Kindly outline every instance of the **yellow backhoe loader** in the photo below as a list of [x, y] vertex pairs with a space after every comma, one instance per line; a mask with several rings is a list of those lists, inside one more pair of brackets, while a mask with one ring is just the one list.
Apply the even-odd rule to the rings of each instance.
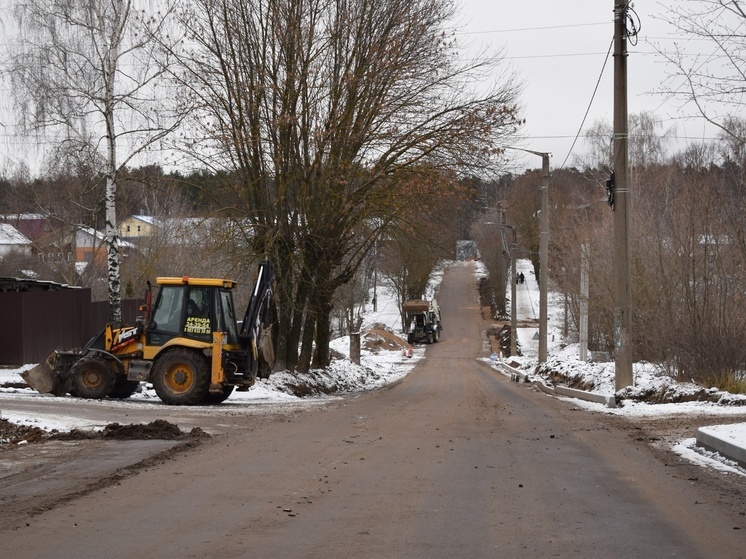
[[235, 388], [246, 391], [258, 377], [267, 378], [271, 372], [274, 357], [271, 333], [274, 275], [271, 263], [265, 260], [260, 265], [243, 321], [239, 329], [233, 302], [233, 291], [237, 282], [224, 279], [180, 277], [158, 277], [156, 283], [160, 286], [154, 306], [150, 283], [146, 292], [145, 315], [137, 320], [137, 325], [113, 329], [109, 324], [82, 349], [65, 351], [56, 350], [43, 362], [21, 375], [29, 386], [41, 393], [51, 393], [60, 397], [67, 394], [89, 399], [126, 398], [132, 395], [142, 381], [151, 382], [159, 398], [166, 404], [189, 405], [204, 403], [219, 403], [228, 398]]

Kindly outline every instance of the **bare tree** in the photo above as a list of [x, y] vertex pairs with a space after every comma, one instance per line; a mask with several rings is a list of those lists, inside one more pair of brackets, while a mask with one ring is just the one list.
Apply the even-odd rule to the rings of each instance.
[[587, 151], [584, 155], [576, 157], [576, 164], [588, 169], [593, 169], [604, 170], [608, 173], [613, 166], [614, 157], [613, 154], [613, 130], [611, 126], [607, 121], [601, 120], [596, 120], [585, 133], [584, 137], [584, 141]]
[[664, 6], [666, 15], [661, 17], [676, 28], [683, 36], [681, 41], [676, 43], [672, 49], [656, 45], [657, 50], [672, 69], [661, 87], [660, 92], [681, 102], [684, 108], [701, 117], [741, 143], [745, 141], [742, 128], [730, 126], [734, 123], [729, 117], [743, 112], [746, 68], [743, 27], [746, 23], [746, 11], [742, 2], [738, 0], [679, 0]]
[[[662, 130], [663, 123], [659, 117], [647, 112], [629, 114], [629, 162], [632, 169], [640, 171], [651, 165], [664, 162], [668, 140], [674, 132], [673, 128]], [[587, 155], [579, 158], [578, 163], [584, 167], [590, 169], [606, 170], [607, 172], [613, 168], [613, 127], [607, 121], [599, 120], [594, 123], [585, 135], [585, 142], [588, 149]]]
[[[15, 13], [18, 29], [9, 62], [10, 74], [20, 121], [26, 130], [40, 131], [52, 135], [53, 143], [69, 151], [97, 151], [100, 155], [101, 166], [98, 170], [105, 183], [105, 227], [108, 262], [108, 288], [111, 323], [121, 323], [120, 264], [116, 208], [118, 176], [121, 169], [165, 136], [176, 124], [176, 119], [167, 117], [158, 85], [165, 72], [159, 42], [153, 39], [164, 23], [170, 0], [155, 2], [131, 0], [25, 0], [15, 2]], [[166, 11], [155, 14], [148, 9], [156, 6]]]
[[233, 204], [251, 221], [255, 252], [273, 257], [277, 271], [279, 304], [278, 366], [307, 368], [308, 352], [298, 355], [298, 341], [303, 332], [302, 347], [315, 346], [314, 366], [326, 366], [334, 290], [351, 280], [380, 231], [361, 236], [362, 224], [374, 217], [388, 224], [399, 212], [392, 178], [427, 163], [430, 169], [480, 168], [494, 163], [500, 144], [521, 124], [516, 107], [518, 89], [511, 76], [504, 74], [488, 93], [475, 94], [474, 85], [496, 60], [464, 62], [456, 57], [457, 47], [444, 30], [454, 9], [450, 0], [383, 0], [378, 2], [342, 0], [196, 0], [183, 19], [194, 47], [184, 65], [188, 70], [185, 85], [202, 108], [192, 137], [199, 139], [189, 148], [212, 167], [227, 171], [232, 198], [224, 192], [224, 205]]

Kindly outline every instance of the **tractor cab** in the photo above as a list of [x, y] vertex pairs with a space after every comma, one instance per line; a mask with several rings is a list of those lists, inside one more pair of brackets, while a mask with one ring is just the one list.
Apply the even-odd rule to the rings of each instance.
[[174, 338], [187, 338], [205, 342], [211, 342], [213, 332], [224, 332], [227, 338], [224, 342], [228, 345], [238, 345], [237, 322], [232, 293], [237, 283], [230, 280], [182, 277], [158, 277], [157, 284], [161, 287], [149, 318], [147, 333], [147, 346], [161, 346]]

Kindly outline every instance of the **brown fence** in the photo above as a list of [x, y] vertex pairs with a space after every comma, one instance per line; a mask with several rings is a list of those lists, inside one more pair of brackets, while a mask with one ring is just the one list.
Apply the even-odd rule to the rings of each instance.
[[[82, 346], [105, 326], [108, 320], [109, 302], [92, 302], [90, 289], [66, 289], [55, 291], [0, 292], [0, 306], [2, 317], [0, 321], [0, 365], [20, 365], [41, 362], [53, 349], [70, 349]], [[139, 307], [144, 301], [133, 299], [127, 299], [122, 302], [123, 324], [134, 324]]]

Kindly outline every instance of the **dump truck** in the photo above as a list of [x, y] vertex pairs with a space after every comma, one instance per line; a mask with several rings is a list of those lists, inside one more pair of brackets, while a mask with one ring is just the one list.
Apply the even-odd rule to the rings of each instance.
[[438, 341], [440, 337], [440, 333], [442, 329], [441, 315], [437, 301], [433, 299], [429, 301], [422, 299], [411, 299], [402, 304], [402, 310], [405, 320], [405, 328], [407, 331], [407, 339], [408, 343], [426, 343], [430, 344]]
[[259, 264], [255, 281], [242, 322], [237, 321], [233, 299], [236, 282], [228, 279], [184, 277], [159, 277], [156, 281], [159, 288], [154, 305], [149, 281], [146, 291], [145, 304], [141, 309], [145, 314], [137, 319], [135, 325], [115, 328], [108, 324], [81, 349], [53, 351], [45, 361], [21, 375], [28, 385], [39, 392], [63, 396], [67, 394], [87, 399], [127, 398], [137, 390], [140, 382], [151, 382], [160, 400], [169, 405], [187, 405], [224, 402], [235, 389], [247, 391], [257, 378], [269, 378], [274, 360], [272, 338], [274, 272], [270, 261], [264, 261]]

